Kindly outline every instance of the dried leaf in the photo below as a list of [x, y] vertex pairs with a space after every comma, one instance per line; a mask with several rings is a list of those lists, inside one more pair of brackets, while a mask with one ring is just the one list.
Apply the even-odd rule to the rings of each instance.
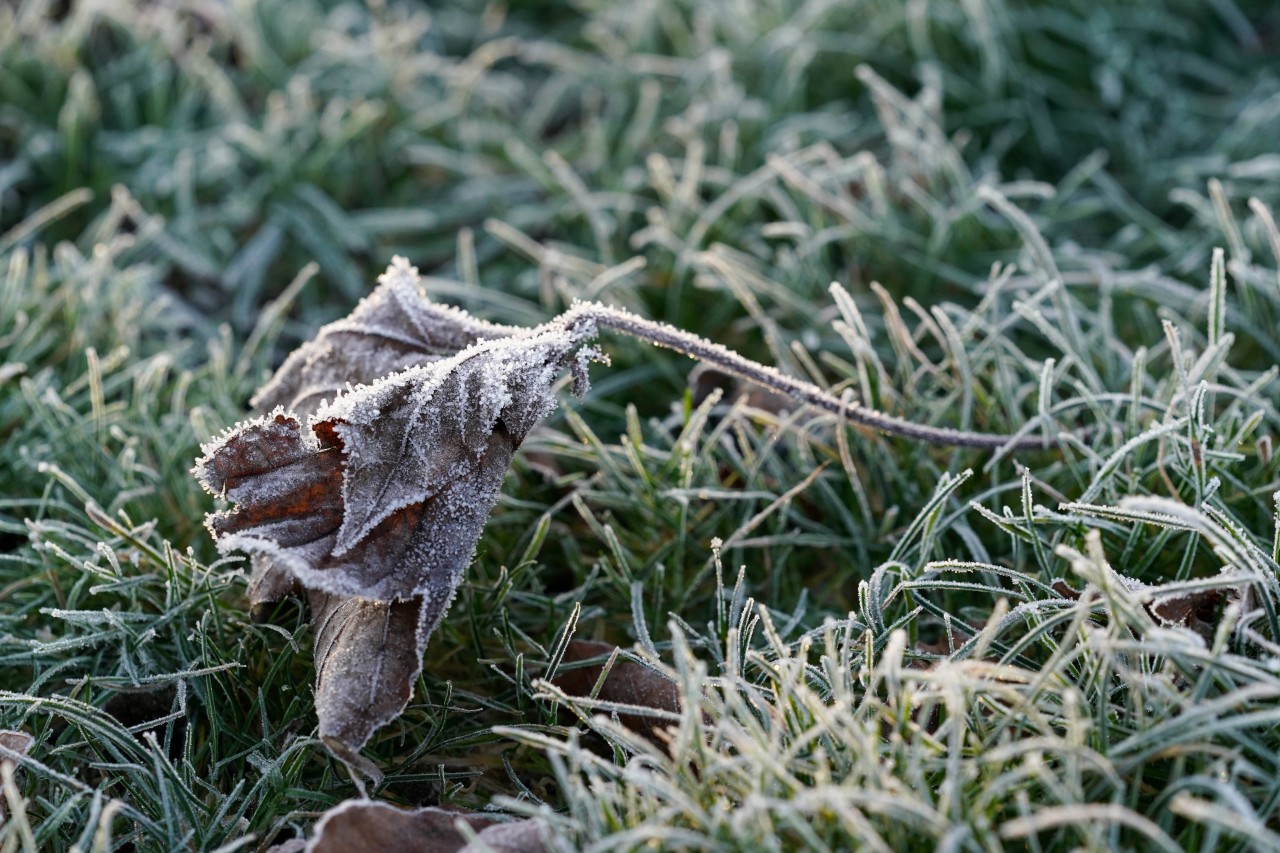
[[[375, 729], [399, 715], [410, 697], [429, 635], [447, 610], [498, 494], [515, 449], [556, 404], [553, 386], [566, 367], [572, 368], [584, 391], [586, 341], [596, 333], [593, 324], [552, 324], [532, 330], [511, 330], [474, 321], [462, 312], [429, 305], [411, 282], [412, 270], [402, 263], [389, 269], [381, 288], [348, 319], [325, 328], [307, 356], [290, 360], [258, 397], [310, 406], [335, 387], [339, 372], [353, 369], [360, 377], [416, 358], [413, 366], [341, 392], [317, 408], [303, 427], [304, 415], [280, 409], [237, 426], [207, 446], [193, 471], [207, 490], [236, 504], [235, 509], [209, 515], [208, 525], [222, 551], [242, 550], [253, 556], [250, 601], [254, 607], [304, 589], [309, 591], [316, 637], [317, 703], [321, 736], [340, 759], [374, 777], [378, 771], [356, 754]], [[448, 348], [474, 342], [463, 351], [444, 357]], [[381, 347], [396, 349], [394, 359], [383, 358]], [[334, 354], [337, 346], [351, 346], [351, 353]]]
[[1243, 583], [1237, 586], [1193, 589], [1177, 589], [1177, 585], [1167, 593], [1154, 595], [1147, 607], [1152, 616], [1164, 625], [1183, 627], [1195, 632], [1207, 641], [1212, 642], [1217, 632], [1224, 608], [1227, 604], [1244, 602], [1249, 595], [1249, 587]]
[[[1116, 576], [1129, 590], [1141, 593], [1145, 602], [1144, 606], [1149, 615], [1165, 627], [1179, 627], [1189, 629], [1209, 641], [1214, 639], [1224, 604], [1243, 601], [1248, 594], [1247, 585], [1187, 589], [1184, 584], [1176, 583], [1163, 586], [1149, 586], [1140, 581], [1121, 575]], [[1053, 589], [1070, 600], [1079, 600], [1082, 594], [1067, 584], [1064, 579], [1053, 581]]]
[[[453, 811], [432, 807], [410, 810], [401, 809], [382, 802], [367, 800], [348, 800], [327, 811], [317, 824], [314, 836], [306, 848], [309, 853], [478, 853], [485, 850], [495, 853], [542, 853], [547, 850], [545, 824], [537, 819], [502, 821], [496, 817], [474, 812]], [[473, 830], [481, 843], [468, 843], [467, 837], [456, 826], [461, 821]]]
[[543, 822], [536, 819], [525, 819], [488, 826], [478, 833], [477, 841], [468, 843], [458, 853], [544, 853], [548, 848], [544, 839], [547, 834]]
[[[0, 746], [9, 753], [15, 753], [19, 755], [24, 755], [29, 752], [35, 741], [33, 737], [25, 732], [10, 730], [0, 730]], [[0, 753], [0, 764], [6, 764], [12, 767], [16, 762], [5, 753]], [[0, 825], [4, 824], [5, 814], [2, 797], [0, 797]]]
[[208, 524], [221, 550], [241, 550], [268, 558], [273, 569], [285, 569], [306, 588], [383, 600], [451, 597], [459, 572], [469, 560], [515, 450], [531, 428], [556, 405], [552, 385], [582, 342], [562, 329], [479, 344], [454, 357], [411, 369], [345, 393], [315, 413], [306, 432], [295, 416], [279, 412], [241, 424], [206, 449], [194, 472], [208, 491], [236, 502], [236, 510], [211, 514]]
[[285, 569], [277, 566], [264, 556], [251, 557], [252, 571], [247, 592], [249, 600], [252, 620], [256, 623], [272, 621], [276, 611], [275, 604], [288, 597], [301, 597], [302, 589], [295, 578]]
[[[478, 488], [481, 499], [494, 498], [512, 454], [533, 427], [556, 407], [553, 385], [585, 338], [555, 327], [527, 335], [478, 344], [453, 358], [408, 370], [341, 397], [317, 413], [317, 420], [331, 422], [353, 463], [346, 469], [344, 488], [346, 510], [337, 543], [340, 554], [354, 547], [378, 524], [400, 508], [429, 499], [452, 484], [473, 485], [484, 467], [482, 460], [505, 454], [500, 466], [488, 474], [497, 481]], [[471, 502], [466, 496], [458, 497], [462, 505]]]
[[[379, 287], [361, 302], [349, 316], [321, 328], [316, 337], [291, 353], [269, 382], [255, 394], [251, 404], [263, 414], [281, 408], [298, 417], [313, 414], [316, 409], [354, 384], [369, 384], [391, 373], [451, 356], [480, 341], [521, 333], [527, 330], [487, 323], [455, 308], [432, 303], [422, 290], [416, 269], [398, 256], [379, 279]], [[273, 603], [303, 592], [293, 574], [259, 554], [252, 559], [253, 570], [248, 592], [254, 620], [266, 621]]]
[[[316, 702], [320, 735], [332, 751], [350, 765], [360, 764], [355, 753], [376, 729], [396, 718], [407, 704], [421, 668], [428, 637], [443, 613], [443, 607], [429, 608], [421, 598], [400, 602], [379, 601], [312, 591], [309, 595], [315, 634]], [[366, 775], [377, 778], [379, 774], [362, 767]]]
[[16, 753], [25, 755], [34, 744], [34, 739], [29, 733], [12, 730], [0, 730], [0, 747]]
[[[610, 658], [614, 662], [595, 696], [596, 700], [675, 713], [680, 711], [681, 704], [677, 685], [660, 671], [615, 654], [619, 649], [607, 643], [574, 639], [566, 646], [561, 665], [552, 682], [568, 696], [591, 696]], [[633, 731], [652, 738], [655, 730], [667, 726], [668, 722], [638, 713], [619, 713], [617, 721]], [[588, 665], [573, 667], [574, 662], [598, 660]]]
[[1060, 578], [1054, 580], [1051, 585], [1052, 589], [1064, 598], [1075, 601], [1080, 599], [1082, 593], [1071, 586], [1065, 579]]
[[523, 329], [487, 323], [455, 308], [432, 303], [422, 292], [416, 269], [398, 256], [379, 280], [380, 286], [360, 303], [349, 316], [321, 328], [316, 337], [293, 352], [267, 384], [256, 393], [250, 404], [263, 413], [280, 407], [299, 415], [312, 414], [324, 400], [330, 400], [352, 384], [369, 384], [386, 375], [455, 354], [477, 342], [522, 333]]

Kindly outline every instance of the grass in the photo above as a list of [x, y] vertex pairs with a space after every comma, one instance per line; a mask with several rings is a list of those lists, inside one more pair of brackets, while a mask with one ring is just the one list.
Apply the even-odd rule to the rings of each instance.
[[[920, 423], [990, 431], [1065, 431], [1060, 450], [1005, 455], [934, 448], [849, 427], [824, 414], [756, 409], [728, 396], [692, 399], [686, 359], [619, 339], [585, 404], [570, 402], [522, 449], [455, 606], [432, 640], [411, 708], [365, 751], [387, 774], [376, 796], [401, 805], [449, 804], [546, 816], [564, 849], [1280, 849], [1280, 505], [1280, 384], [1280, 205], [1277, 11], [1268, 3], [698, 3], [456, 4], [431, 12], [408, 5], [171, 3], [23, 4], [0, 13], [0, 723], [37, 740], [6, 792], [3, 849], [258, 849], [306, 833], [319, 814], [356, 790], [314, 737], [310, 635], [301, 607], [286, 605], [263, 625], [244, 612], [244, 563], [218, 557], [200, 522], [212, 506], [187, 472], [202, 441], [242, 416], [249, 395], [290, 347], [353, 305], [394, 253], [422, 268], [430, 294], [502, 323], [546, 320], [577, 297], [631, 307]], [[612, 641], [673, 675], [685, 704], [663, 749], [611, 721], [608, 703], [564, 696], [544, 680], [568, 634]], [[1151, 592], [1124, 580], [1223, 591], [1195, 630], [1157, 620]]]

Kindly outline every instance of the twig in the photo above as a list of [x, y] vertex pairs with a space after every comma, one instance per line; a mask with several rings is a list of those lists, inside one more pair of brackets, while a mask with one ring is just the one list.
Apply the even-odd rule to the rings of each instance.
[[919, 424], [857, 404], [843, 401], [810, 382], [788, 376], [771, 367], [754, 362], [725, 347], [664, 323], [644, 319], [628, 311], [592, 302], [577, 302], [555, 322], [570, 328], [586, 323], [620, 332], [668, 348], [717, 367], [725, 372], [865, 426], [910, 439], [938, 445], [990, 449], [1043, 449], [1055, 446], [1057, 442], [1045, 436], [1016, 436], [968, 431]]

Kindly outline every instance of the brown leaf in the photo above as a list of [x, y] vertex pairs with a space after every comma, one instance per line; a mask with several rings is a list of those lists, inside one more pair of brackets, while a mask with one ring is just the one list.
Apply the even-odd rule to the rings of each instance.
[[1064, 598], [1071, 600], [1079, 600], [1082, 593], [1074, 588], [1064, 579], [1059, 578], [1054, 580], [1051, 585], [1052, 589]]
[[[497, 853], [542, 853], [548, 849], [544, 840], [545, 824], [537, 818], [503, 822], [497, 817], [474, 812], [454, 811], [434, 807], [406, 810], [382, 802], [367, 800], [348, 800], [327, 811], [316, 826], [314, 835], [307, 847], [308, 853], [479, 853], [482, 849]], [[466, 836], [456, 828], [460, 820], [474, 831], [483, 845], [468, 843]]]
[[478, 833], [478, 843], [470, 842], [460, 849], [459, 853], [544, 853], [548, 848], [544, 840], [547, 834], [543, 822], [536, 819], [524, 819], [487, 826]]
[[[1238, 601], [1247, 594], [1247, 587], [1237, 586], [1187, 589], [1185, 584], [1177, 583], [1161, 586], [1149, 586], [1140, 581], [1121, 575], [1116, 576], [1129, 590], [1140, 593], [1145, 600], [1144, 608], [1162, 626], [1186, 628], [1211, 641], [1216, 633], [1223, 606], [1232, 601]], [[1053, 581], [1053, 589], [1070, 600], [1079, 600], [1082, 594], [1068, 585], [1064, 579]]]
[[[0, 747], [24, 756], [34, 744], [34, 738], [28, 733], [12, 730], [0, 730]], [[6, 756], [1, 760], [11, 760]]]
[[[408, 702], [428, 637], [449, 606], [499, 492], [513, 454], [530, 430], [555, 406], [554, 383], [567, 366], [584, 382], [584, 342], [595, 334], [594, 325], [553, 324], [479, 342], [450, 357], [439, 357], [444, 349], [474, 339], [476, 328], [495, 329], [456, 311], [429, 312], [420, 305], [398, 339], [400, 365], [410, 341], [422, 363], [342, 392], [309, 417], [280, 410], [241, 424], [206, 446], [193, 472], [208, 491], [235, 502], [235, 509], [209, 515], [208, 525], [221, 551], [242, 550], [255, 559], [249, 594], [253, 607], [303, 588], [309, 590], [316, 629], [317, 704], [321, 734], [334, 753], [353, 766], [361, 764], [355, 753], [376, 729], [398, 715]], [[378, 352], [370, 327], [387, 339], [394, 318], [380, 300], [358, 307], [359, 322], [329, 326], [314, 359], [289, 362], [260, 396], [311, 403], [353, 356], [326, 355], [337, 341]], [[401, 308], [410, 304], [399, 272], [393, 266], [379, 291]], [[391, 363], [372, 355], [359, 361], [364, 371], [379, 371]]]
[[287, 569], [304, 587], [386, 600], [452, 593], [452, 577], [469, 560], [517, 445], [555, 405], [552, 386], [583, 340], [557, 328], [480, 344], [454, 357], [414, 368], [347, 392], [315, 413], [308, 431], [290, 414], [280, 412], [241, 424], [208, 447], [194, 471], [207, 490], [237, 502], [235, 511], [211, 514], [208, 524], [222, 550], [241, 550], [270, 559], [273, 569]]
[[[25, 732], [10, 730], [0, 730], [0, 747], [9, 752], [24, 755], [29, 752], [35, 741], [33, 737]], [[8, 765], [11, 769], [16, 762], [5, 753], [0, 753], [0, 764]], [[3, 806], [4, 800], [0, 797], [0, 825], [3, 825], [5, 814]]]
[[1162, 622], [1192, 627], [1216, 621], [1216, 612], [1224, 597], [1221, 589], [1210, 589], [1184, 592], [1180, 594], [1164, 596], [1152, 601], [1148, 609]]
[[[568, 644], [552, 683], [569, 696], [590, 697], [611, 657], [613, 664], [595, 696], [597, 700], [673, 713], [682, 710], [677, 685], [658, 670], [621, 656], [615, 656], [618, 648], [608, 643], [574, 639]], [[620, 713], [617, 720], [629, 729], [652, 739], [655, 730], [669, 725], [669, 721], [638, 713]], [[571, 664], [594, 659], [592, 663], [576, 667]]]
[[[386, 602], [314, 591], [309, 594], [315, 634], [316, 700], [320, 736], [338, 756], [353, 765], [355, 753], [376, 729], [399, 716], [411, 697], [414, 684], [422, 668], [422, 660], [429, 635], [443, 612], [443, 607], [430, 608], [422, 597], [402, 602]], [[365, 769], [366, 775], [378, 776]]]
[[[384, 600], [406, 599], [419, 596], [450, 599], [459, 574], [473, 554], [479, 533], [496, 498], [516, 444], [500, 422], [493, 424], [480, 451], [448, 454], [457, 464], [453, 470], [429, 471], [441, 479], [413, 482], [404, 476], [401, 504], [388, 513], [385, 481], [367, 477], [363, 467], [373, 466], [389, 477], [401, 477], [407, 469], [423, 473], [431, 464], [413, 465], [408, 458], [399, 472], [382, 465], [377, 454], [384, 441], [400, 450], [400, 435], [371, 435], [359, 455], [353, 442], [349, 454], [336, 439], [333, 421], [315, 422], [313, 440], [304, 437], [298, 420], [281, 414], [243, 424], [201, 462], [199, 474], [205, 487], [238, 503], [236, 510], [212, 514], [207, 522], [222, 551], [241, 550], [269, 559], [272, 568], [286, 570], [306, 588]], [[354, 515], [362, 524], [357, 535], [342, 539], [342, 529]], [[412, 454], [434, 455], [429, 445], [410, 449]]]
[[1209, 642], [1214, 639], [1224, 606], [1232, 602], [1238, 602], [1249, 592], [1246, 586], [1231, 587], [1179, 589], [1177, 584], [1165, 594], [1157, 592], [1147, 605], [1148, 612], [1163, 625], [1183, 627], [1195, 632]]
[[346, 317], [321, 328], [315, 338], [293, 351], [269, 382], [256, 393], [250, 404], [263, 413], [280, 407], [302, 416], [314, 412], [324, 400], [330, 400], [353, 384], [369, 384], [386, 375], [452, 355], [480, 341], [522, 333], [527, 330], [487, 323], [455, 308], [432, 303], [422, 292], [416, 269], [398, 256], [379, 279], [380, 285]]
[[[432, 303], [421, 289], [417, 269], [398, 256], [379, 279], [380, 285], [346, 317], [321, 328], [315, 337], [291, 353], [269, 382], [258, 391], [250, 403], [263, 415], [281, 407], [297, 418], [312, 414], [322, 405], [355, 384], [370, 384], [388, 374], [451, 356], [476, 343], [528, 331], [520, 328], [489, 324], [455, 308]], [[285, 598], [300, 596], [303, 591], [293, 573], [261, 554], [252, 557], [252, 572], [248, 593], [254, 621], [267, 621], [273, 604]]]
[[744, 398], [748, 407], [775, 414], [796, 410], [798, 404], [793, 398], [755, 383], [744, 380], [709, 365], [700, 363], [690, 372], [688, 379], [692, 403], [695, 407], [701, 405], [716, 388], [723, 392], [725, 401], [731, 402]]
[[264, 556], [251, 556], [252, 571], [247, 592], [250, 606], [252, 620], [256, 623], [268, 622], [273, 620], [276, 609], [275, 605], [284, 599], [292, 597], [301, 597], [303, 591], [296, 578], [285, 569], [277, 566]]

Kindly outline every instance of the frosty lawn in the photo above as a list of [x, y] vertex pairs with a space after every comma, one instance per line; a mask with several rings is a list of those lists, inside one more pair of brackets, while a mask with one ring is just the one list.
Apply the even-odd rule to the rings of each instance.
[[[360, 754], [383, 778], [365, 792], [394, 808], [455, 807], [536, 831], [554, 849], [1280, 849], [1279, 372], [1277, 8], [1265, 3], [587, 3], [549, 13], [539, 4], [372, 7], [318, 1], [234, 6], [189, 1], [0, 8], [0, 729], [30, 734], [2, 738], [6, 849], [256, 849], [315, 834], [319, 815], [360, 792], [318, 737], [315, 610], [291, 596], [255, 597], [251, 560], [218, 554], [202, 520], [220, 508], [188, 473], [204, 441], [252, 415], [248, 400], [299, 345], [356, 307], [394, 255], [410, 258], [432, 303], [466, 309], [473, 338], [544, 324], [581, 300], [619, 307], [718, 343], [844, 405], [780, 406], [743, 383], [691, 389], [686, 357], [612, 334], [582, 402], [558, 379], [542, 387], [557, 406], [491, 477], [496, 502], [449, 610], [433, 631], [403, 714], [372, 733]], [[941, 447], [858, 424], [867, 409], [932, 429], [1018, 437], [1016, 449]], [[343, 389], [303, 373], [262, 407], [314, 408]], [[680, 701], [619, 689], [613, 672], [647, 673]], [[388, 354], [360, 383], [411, 367]]]

